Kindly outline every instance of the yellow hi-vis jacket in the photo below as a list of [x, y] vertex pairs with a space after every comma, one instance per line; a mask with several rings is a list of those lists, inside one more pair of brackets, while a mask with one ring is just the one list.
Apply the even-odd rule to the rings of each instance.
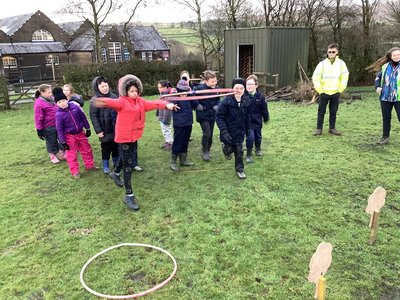
[[330, 95], [343, 92], [346, 88], [349, 76], [349, 72], [346, 65], [343, 60], [336, 57], [333, 63], [327, 58], [319, 63], [316, 68], [313, 74], [312, 79], [315, 89], [319, 94], [324, 93]]

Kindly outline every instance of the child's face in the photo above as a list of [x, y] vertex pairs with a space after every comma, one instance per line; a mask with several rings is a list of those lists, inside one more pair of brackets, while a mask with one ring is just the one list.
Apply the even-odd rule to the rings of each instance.
[[135, 86], [131, 85], [133, 86], [130, 86], [129, 91], [128, 89], [127, 96], [130, 98], [136, 98], [138, 95], [138, 90]]
[[209, 87], [215, 88], [217, 84], [217, 78], [215, 77], [213, 78], [209, 78], [209, 79], [205, 81], [206, 85]]
[[41, 96], [43, 96], [45, 98], [50, 99], [52, 95], [52, 90], [49, 88], [45, 90], [46, 91], [41, 92]]
[[103, 94], [108, 94], [109, 90], [109, 86], [108, 83], [104, 82], [102, 82], [102, 83], [98, 85], [99, 91]]
[[71, 93], [71, 91], [69, 87], [63, 87], [63, 93], [68, 97]]
[[160, 84], [158, 84], [158, 90], [160, 93], [165, 91], [167, 88], [166, 87], [162, 87], [162, 85]]
[[395, 62], [396, 62], [400, 61], [400, 50], [396, 50], [392, 52], [391, 55], [391, 59]]
[[245, 89], [243, 85], [241, 84], [235, 84], [233, 88], [234, 94], [237, 97], [241, 97], [244, 93]]
[[67, 108], [68, 106], [68, 101], [67, 99], [64, 99], [57, 101], [57, 106], [63, 109]]
[[257, 89], [258, 85], [254, 80], [255, 79], [249, 79], [246, 83], [246, 90], [250, 93], [252, 93]]

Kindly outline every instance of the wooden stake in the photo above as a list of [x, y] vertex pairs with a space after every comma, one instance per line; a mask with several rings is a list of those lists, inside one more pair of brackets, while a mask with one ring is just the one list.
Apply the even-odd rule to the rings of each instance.
[[317, 299], [320, 300], [325, 300], [326, 298], [326, 279], [322, 276], [321, 275], [317, 284]]
[[379, 214], [380, 213], [379, 210], [375, 210], [373, 213], [373, 215], [371, 217], [370, 225], [371, 229], [369, 241], [369, 245], [373, 245], [375, 243], [377, 235], [378, 224]]

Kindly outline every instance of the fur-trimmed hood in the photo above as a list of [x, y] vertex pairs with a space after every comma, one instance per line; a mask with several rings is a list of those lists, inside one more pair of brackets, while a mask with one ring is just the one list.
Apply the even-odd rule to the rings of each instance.
[[141, 95], [143, 91], [143, 86], [141, 80], [137, 77], [133, 75], [129, 74], [128, 74], [119, 79], [118, 86], [119, 95], [122, 96], [127, 96], [126, 89], [127, 85], [131, 82], [135, 82], [138, 88], [138, 94]]

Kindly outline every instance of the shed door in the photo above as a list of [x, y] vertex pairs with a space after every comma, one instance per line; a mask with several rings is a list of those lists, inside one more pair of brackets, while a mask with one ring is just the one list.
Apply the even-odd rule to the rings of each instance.
[[238, 58], [238, 76], [245, 79], [254, 72], [254, 49], [253, 45], [239, 45]]

